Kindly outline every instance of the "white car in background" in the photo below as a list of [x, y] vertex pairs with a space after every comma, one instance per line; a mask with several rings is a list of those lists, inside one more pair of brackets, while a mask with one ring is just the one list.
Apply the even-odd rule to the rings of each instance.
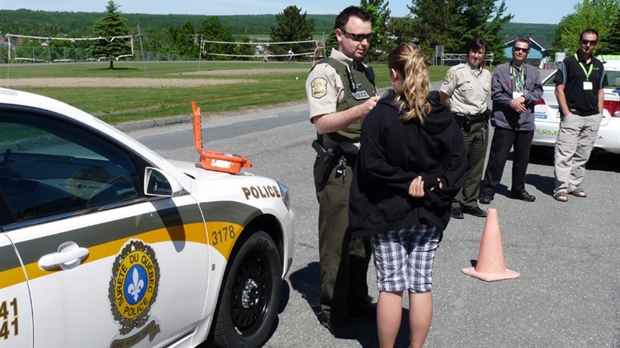
[[[293, 213], [287, 188], [274, 180], [228, 169], [227, 159], [239, 159], [243, 156], [221, 155], [207, 163], [203, 152], [199, 164], [166, 160], [125, 134], [94, 117], [71, 106], [43, 96], [0, 88], [0, 348], [133, 347], [195, 347], [207, 339], [209, 347], [261, 347], [273, 332], [280, 303], [281, 281], [290, 268], [293, 256]], [[205, 169], [209, 163], [215, 163], [214, 169]]]
[[[605, 95], [603, 117], [595, 144], [594, 152], [606, 152], [620, 154], [620, 56], [601, 56], [597, 58], [603, 62], [606, 70], [608, 85], [605, 89]], [[554, 80], [557, 70], [543, 80], [543, 99], [536, 103], [535, 108], [535, 118], [536, 128], [532, 144], [534, 146], [554, 147], [557, 137], [559, 129], [560, 115], [558, 103], [555, 94], [555, 85]]]

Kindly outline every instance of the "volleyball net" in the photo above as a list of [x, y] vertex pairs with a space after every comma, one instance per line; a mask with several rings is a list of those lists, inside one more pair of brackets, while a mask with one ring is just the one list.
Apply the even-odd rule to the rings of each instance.
[[[134, 37], [130, 35], [107, 38], [103, 37], [70, 38], [62, 37], [47, 37], [12, 34], [6, 34], [6, 38], [8, 43], [8, 62], [50, 62], [97, 61], [106, 60], [110, 58], [117, 60], [122, 58], [134, 56]], [[120, 54], [109, 57], [98, 52], [95, 46], [99, 43], [101, 45], [114, 45], [116, 50]]]
[[200, 51], [202, 56], [207, 57], [228, 57], [228, 59], [258, 59], [269, 60], [273, 59], [280, 60], [304, 60], [315, 59], [322, 56], [324, 52], [324, 40], [318, 40], [275, 42], [262, 41], [254, 42], [231, 42], [207, 40], [200, 40]]

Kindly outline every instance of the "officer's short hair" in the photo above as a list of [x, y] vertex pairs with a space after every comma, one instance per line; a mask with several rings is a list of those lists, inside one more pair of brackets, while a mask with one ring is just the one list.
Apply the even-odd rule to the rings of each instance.
[[481, 49], [484, 49], [485, 54], [489, 52], [489, 47], [488, 43], [484, 38], [480, 37], [477, 37], [473, 39], [467, 44], [466, 51], [467, 54], [473, 50], [477, 51]]
[[349, 20], [351, 16], [360, 18], [363, 22], [370, 22], [372, 16], [368, 12], [358, 7], [354, 6], [349, 6], [342, 11], [336, 18], [335, 25], [335, 29], [346, 30], [345, 27]]

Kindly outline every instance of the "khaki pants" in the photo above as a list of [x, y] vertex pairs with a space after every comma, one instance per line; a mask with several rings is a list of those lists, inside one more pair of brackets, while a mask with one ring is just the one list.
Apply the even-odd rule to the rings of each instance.
[[586, 161], [587, 163], [592, 149], [595, 142], [602, 118], [602, 114], [598, 114], [590, 116], [579, 116], [571, 113], [561, 119], [559, 132], [557, 137], [554, 155], [555, 168], [554, 166], [555, 184], [554, 195], [561, 192], [569, 192], [579, 187], [584, 178]]

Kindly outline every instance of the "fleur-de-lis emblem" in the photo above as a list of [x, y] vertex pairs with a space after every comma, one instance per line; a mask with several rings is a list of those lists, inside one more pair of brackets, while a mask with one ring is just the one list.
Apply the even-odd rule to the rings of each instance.
[[144, 288], [144, 281], [140, 279], [139, 278], [139, 273], [138, 271], [135, 267], [132, 274], [132, 277], [133, 283], [129, 285], [128, 289], [128, 293], [133, 296], [135, 302], [136, 301], [137, 302], [140, 295], [141, 290]]
[[[116, 256], [112, 270], [112, 276], [109, 281], [108, 298], [111, 304], [110, 308], [114, 319], [120, 324], [119, 335], [124, 336], [135, 330], [146, 326], [150, 316], [150, 311], [157, 298], [160, 273], [159, 265], [154, 251], [151, 246], [139, 240], [132, 240], [123, 246], [120, 253]], [[111, 346], [125, 345], [125, 343], [113, 344]], [[119, 287], [122, 283], [122, 294]], [[157, 324], [154, 320], [150, 322]], [[135, 335], [143, 334], [139, 332]]]

